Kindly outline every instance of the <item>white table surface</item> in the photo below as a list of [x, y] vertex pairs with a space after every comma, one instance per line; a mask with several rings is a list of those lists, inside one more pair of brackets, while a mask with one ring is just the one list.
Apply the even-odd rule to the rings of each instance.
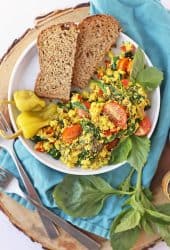
[[[0, 58], [14, 40], [14, 39], [18, 37], [29, 27], [33, 27], [34, 18], [39, 15], [50, 11], [56, 9], [62, 9], [68, 7], [72, 7], [80, 3], [89, 1], [85, 0], [64, 0], [60, 1], [54, 0], [50, 0], [46, 1], [42, 0], [0, 0], [0, 35]], [[0, 211], [0, 249], [5, 250], [38, 250], [42, 249], [40, 245], [36, 243], [34, 243], [26, 236], [12, 225], [4, 214]], [[165, 243], [161, 242], [155, 246], [152, 250], [166, 250], [170, 249]], [[170, 0], [162, 0], [162, 2], [166, 7], [170, 9]]]

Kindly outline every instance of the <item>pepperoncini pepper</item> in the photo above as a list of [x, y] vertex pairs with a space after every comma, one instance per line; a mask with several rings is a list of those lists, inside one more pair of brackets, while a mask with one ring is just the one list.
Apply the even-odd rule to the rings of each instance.
[[40, 111], [31, 111], [23, 112], [19, 114], [16, 120], [17, 125], [19, 129], [20, 130], [21, 130], [24, 137], [24, 138], [29, 139], [33, 137], [37, 132], [40, 128], [47, 126], [52, 118], [54, 118], [57, 112], [57, 105], [53, 103], [50, 103], [44, 108]]
[[14, 98], [15, 104], [18, 110], [22, 112], [25, 111], [39, 111], [43, 109], [46, 105], [45, 101], [38, 97], [33, 91], [27, 90], [17, 90], [19, 91], [15, 91], [13, 96]]

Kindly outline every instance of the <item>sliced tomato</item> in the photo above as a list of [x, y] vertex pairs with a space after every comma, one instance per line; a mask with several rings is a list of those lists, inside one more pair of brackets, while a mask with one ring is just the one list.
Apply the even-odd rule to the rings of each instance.
[[109, 136], [113, 134], [113, 133], [109, 128], [108, 130], [104, 130], [103, 133], [105, 136]]
[[103, 91], [100, 89], [99, 88], [98, 94], [100, 97], [103, 96]]
[[106, 148], [107, 146], [107, 150], [111, 151], [114, 147], [116, 147], [119, 141], [119, 139], [117, 138], [112, 141], [108, 143], [107, 142]]
[[125, 110], [124, 107], [117, 103], [118, 102], [113, 101], [108, 103], [107, 102], [104, 106], [103, 111], [104, 114], [108, 115], [109, 119], [114, 122], [115, 125], [121, 127], [121, 128], [125, 128], [127, 125], [127, 115]]
[[85, 118], [83, 117], [89, 118], [89, 113], [86, 111], [82, 109], [77, 109], [77, 113], [80, 118]]
[[81, 102], [82, 98], [82, 97], [79, 93], [78, 97], [78, 101], [79, 99]]
[[62, 134], [62, 138], [64, 142], [70, 143], [80, 135], [82, 131], [82, 128], [80, 124], [75, 124], [71, 126], [65, 128]]
[[90, 109], [91, 104], [89, 103], [91, 102], [85, 101], [83, 103], [87, 109]]
[[43, 142], [41, 141], [36, 143], [34, 148], [35, 148], [36, 151], [41, 152], [45, 152], [45, 150], [43, 146]]
[[151, 128], [151, 122], [148, 116], [145, 116], [143, 120], [140, 122], [139, 127], [135, 133], [135, 135], [139, 136], [143, 136], [148, 134]]
[[126, 52], [126, 46], [124, 45], [123, 44], [120, 48], [121, 51]]
[[118, 69], [123, 71], [127, 71], [128, 66], [130, 61], [129, 58], [126, 57], [124, 58], [119, 59], [117, 67]]
[[121, 81], [124, 87], [127, 88], [129, 83], [129, 80], [127, 79], [122, 79]]
[[113, 128], [113, 129], [104, 130], [103, 133], [105, 136], [109, 136], [117, 132], [117, 128]]

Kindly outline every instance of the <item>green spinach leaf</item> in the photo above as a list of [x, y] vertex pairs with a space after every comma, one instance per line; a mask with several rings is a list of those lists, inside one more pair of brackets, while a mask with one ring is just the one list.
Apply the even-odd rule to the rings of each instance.
[[102, 178], [93, 176], [79, 176], [67, 175], [62, 182], [55, 187], [53, 194], [54, 199], [58, 206], [66, 213], [74, 217], [86, 217], [93, 216], [97, 214], [101, 211], [104, 202], [106, 198], [115, 193], [115, 190], [106, 182]]
[[147, 209], [146, 208], [146, 213], [151, 216], [151, 217], [159, 220], [166, 224], [166, 223], [170, 223], [170, 216], [159, 212], [155, 210]]
[[120, 142], [116, 148], [112, 150], [111, 154], [111, 158], [110, 159], [109, 164], [116, 164], [124, 161], [127, 160], [129, 154], [132, 148], [132, 143], [130, 138], [128, 136], [127, 138]]
[[147, 209], [155, 210], [155, 207], [154, 206], [147, 197], [144, 192], [145, 191], [141, 192], [140, 197], [141, 202], [144, 208]]
[[154, 232], [152, 224], [147, 218], [143, 217], [141, 221], [141, 225], [143, 229], [146, 233], [150, 235], [154, 234]]
[[158, 212], [163, 213], [170, 216], [170, 203], [167, 203], [159, 205], [155, 208], [157, 208]]
[[127, 160], [131, 166], [132, 166], [138, 171], [143, 167], [147, 160], [148, 155], [150, 148], [150, 140], [146, 137], [131, 136], [132, 146], [131, 152], [130, 152]]
[[94, 83], [95, 84], [106, 94], [107, 94], [107, 86], [103, 81], [97, 80], [91, 80], [90, 83]]
[[114, 231], [116, 233], [118, 233], [132, 229], [139, 225], [141, 217], [140, 211], [139, 213], [137, 210], [132, 209], [130, 210], [121, 218], [120, 222], [116, 227]]
[[112, 249], [115, 250], [129, 250], [133, 247], [136, 242], [138, 238], [140, 233], [140, 229], [137, 227], [133, 229], [132, 229], [119, 233], [113, 233], [110, 238], [111, 242]]
[[154, 224], [153, 225], [154, 229], [155, 228], [156, 233], [160, 235], [162, 239], [166, 242], [169, 247], [170, 245], [170, 226], [166, 225], [158, 224], [160, 223], [156, 223]]
[[131, 187], [132, 189], [131, 183], [131, 179], [135, 171], [135, 170], [136, 169], [132, 168], [128, 175], [123, 182], [119, 185], [119, 189], [123, 191], [127, 191], [126, 192], [130, 191]]
[[139, 72], [136, 79], [136, 82], [138, 82], [145, 88], [149, 91], [153, 91], [155, 89], [159, 86], [163, 79], [163, 73], [155, 67], [148, 67], [144, 69]]
[[130, 75], [130, 79], [131, 81], [135, 81], [137, 76], [140, 71], [144, 69], [145, 62], [145, 58], [143, 53], [141, 49], [139, 47], [136, 51], [136, 52], [134, 56], [132, 69]]
[[84, 109], [82, 110], [88, 111], [88, 110], [84, 104], [77, 101], [78, 102], [73, 102], [71, 103], [72, 107], [73, 108]]

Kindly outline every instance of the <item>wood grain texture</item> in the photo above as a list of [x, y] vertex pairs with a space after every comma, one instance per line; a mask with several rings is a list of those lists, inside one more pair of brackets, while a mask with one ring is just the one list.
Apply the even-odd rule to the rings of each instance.
[[[80, 21], [89, 14], [89, 8], [86, 4], [77, 7], [64, 10], [57, 11], [53, 11], [44, 16], [38, 17], [35, 20], [35, 28], [27, 30], [22, 37], [16, 39], [5, 55], [3, 57], [0, 62], [0, 99], [5, 99], [7, 96], [8, 87], [10, 78], [13, 68], [17, 61], [20, 56], [24, 50], [32, 41], [36, 39], [40, 31], [45, 28], [52, 24], [71, 21], [76, 22]], [[0, 193], [0, 208], [8, 217], [11, 222], [34, 241], [39, 242], [43, 248], [53, 250], [85, 250], [86, 248], [73, 238], [68, 235], [67, 233], [60, 229], [60, 237], [56, 240], [50, 240], [46, 234], [37, 213], [36, 212], [32, 212], [23, 207], [3, 193]], [[170, 145], [168, 142], [160, 160], [159, 167], [152, 184], [152, 188], [154, 193], [154, 202], [158, 204], [163, 203], [168, 201], [162, 192], [161, 185], [161, 181], [163, 176], [170, 168]], [[141, 234], [140, 238], [134, 248], [134, 250], [146, 249], [150, 246], [160, 239], [157, 235], [152, 236], [146, 236], [145, 232]], [[89, 234], [101, 243], [101, 250], [111, 250], [110, 242], [91, 234]], [[1, 107], [7, 115], [7, 110], [4, 109], [7, 107]]]

